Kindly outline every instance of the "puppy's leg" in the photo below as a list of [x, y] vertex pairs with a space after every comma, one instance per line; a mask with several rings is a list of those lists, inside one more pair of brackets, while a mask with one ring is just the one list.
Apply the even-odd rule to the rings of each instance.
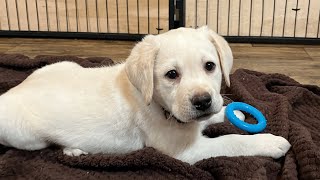
[[243, 135], [239, 135], [234, 134], [230, 135], [221, 136], [216, 138], [207, 138], [203, 136], [199, 136], [198, 140], [191, 147], [180, 154], [177, 158], [183, 161], [188, 162], [192, 164], [200, 160], [207, 158], [221, 156], [231, 156], [229, 157], [238, 156], [260, 156], [271, 157], [276, 159], [284, 156], [286, 152], [290, 149], [291, 145], [286, 139], [282, 137], [269, 134]]
[[88, 153], [83, 151], [79, 149], [73, 148], [67, 148], [67, 147], [63, 149], [63, 154], [70, 156], [79, 156], [84, 154], [85, 155], [89, 154]]
[[45, 148], [50, 145], [45, 139], [40, 137], [33, 129], [32, 123], [28, 120], [32, 118], [30, 118], [32, 113], [25, 111], [25, 109], [16, 102], [15, 97], [11, 98], [7, 96], [0, 96], [0, 144], [7, 146], [25, 150], [37, 150]]
[[[225, 115], [225, 112], [226, 106], [223, 106], [220, 112], [214, 115], [209, 119], [205, 121], [202, 121], [201, 124], [202, 130], [203, 130], [208, 126], [212, 124], [220, 123], [226, 121], [224, 120], [228, 120], [227, 119]], [[241, 120], [244, 121], [245, 117], [245, 116], [241, 111], [235, 110], [234, 112], [237, 117]]]

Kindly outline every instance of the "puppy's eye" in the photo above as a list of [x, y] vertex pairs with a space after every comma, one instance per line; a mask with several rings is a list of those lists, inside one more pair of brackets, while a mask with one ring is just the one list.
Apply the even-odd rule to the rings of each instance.
[[175, 70], [171, 70], [167, 72], [165, 76], [171, 79], [175, 79], [179, 77], [179, 75], [177, 71]]
[[216, 63], [210, 62], [206, 62], [205, 67], [206, 70], [209, 71], [213, 71], [214, 70], [216, 65], [214, 64]]

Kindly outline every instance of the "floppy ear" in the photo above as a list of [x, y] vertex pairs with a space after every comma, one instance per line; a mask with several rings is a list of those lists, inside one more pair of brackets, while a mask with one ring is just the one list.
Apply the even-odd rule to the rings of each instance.
[[129, 80], [141, 93], [144, 98], [145, 102], [149, 105], [151, 102], [153, 94], [153, 85], [154, 87], [153, 79], [153, 75], [154, 63], [159, 47], [159, 46], [155, 39], [155, 35], [148, 35], [132, 49], [131, 53], [126, 61], [125, 70]]
[[231, 49], [228, 43], [223, 37], [219, 35], [215, 32], [210, 29], [206, 26], [204, 26], [200, 28], [199, 27], [198, 31], [202, 31], [202, 33], [204, 33], [208, 34], [210, 40], [214, 45], [217, 50], [219, 57], [220, 64], [222, 69], [223, 73], [226, 83], [227, 86], [230, 87], [230, 77], [229, 77], [233, 64], [233, 57]]

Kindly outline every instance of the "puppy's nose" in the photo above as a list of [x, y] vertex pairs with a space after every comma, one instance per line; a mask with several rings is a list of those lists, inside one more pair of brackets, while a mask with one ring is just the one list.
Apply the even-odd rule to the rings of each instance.
[[211, 105], [212, 101], [211, 97], [209, 93], [203, 93], [205, 94], [195, 95], [191, 100], [191, 102], [194, 107], [198, 110], [203, 111], [207, 110]]

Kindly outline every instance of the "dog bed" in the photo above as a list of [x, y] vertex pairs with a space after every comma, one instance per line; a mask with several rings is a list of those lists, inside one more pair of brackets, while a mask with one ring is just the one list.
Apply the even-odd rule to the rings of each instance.
[[[267, 74], [238, 68], [231, 76], [231, 88], [223, 88], [222, 93], [226, 94], [232, 100], [245, 102], [251, 104], [261, 110], [268, 120], [268, 126], [264, 132], [282, 136], [290, 141], [292, 147], [286, 156], [277, 160], [264, 157], [221, 157], [205, 159], [193, 165], [185, 163], [167, 156], [150, 147], [127, 154], [120, 155], [108, 154], [100, 154], [75, 157], [64, 156], [60, 147], [52, 147], [39, 151], [26, 151], [0, 146], [0, 177], [7, 179], [135, 179], [279, 179], [320, 179], [320, 88], [312, 85], [303, 85], [282, 74]], [[18, 84], [36, 69], [48, 64], [60, 61], [74, 61], [84, 67], [94, 67], [114, 64], [110, 58], [80, 58], [72, 56], [38, 56], [33, 59], [17, 54], [12, 55], [0, 54], [0, 90], [1, 94]], [[242, 134], [246, 133], [232, 126], [227, 122], [209, 126], [203, 133], [209, 137], [213, 137], [233, 133]]]

